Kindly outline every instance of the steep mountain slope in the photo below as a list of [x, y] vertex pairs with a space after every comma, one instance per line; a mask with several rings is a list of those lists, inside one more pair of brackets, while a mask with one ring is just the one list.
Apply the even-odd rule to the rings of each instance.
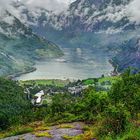
[[134, 29], [137, 27], [133, 24], [135, 23], [130, 21], [126, 12], [126, 9], [130, 1], [131, 0], [77, 0], [71, 4], [68, 10], [57, 15], [53, 13], [43, 9], [39, 9], [36, 11], [26, 11], [26, 14], [28, 14], [28, 20], [33, 23], [33, 21], [37, 25], [41, 26], [45, 28], [51, 27], [57, 30], [60, 30], [68, 32], [83, 32], [81, 31], [88, 32], [96, 32], [103, 31], [114, 32], [118, 32], [121, 30], [125, 30]]
[[[129, 0], [106, 0], [77, 0], [76, 2], [72, 3], [69, 9], [67, 18], [65, 20], [65, 25], [63, 29], [68, 28], [73, 31], [75, 30], [79, 32], [79, 31], [90, 32], [96, 32], [109, 30], [108, 31], [116, 32], [120, 30], [124, 30], [134, 28], [134, 26], [129, 23], [129, 19], [126, 17], [125, 12], [125, 8], [126, 6], [129, 2]], [[60, 21], [62, 18], [59, 18]], [[62, 17], [64, 15], [60, 16]]]
[[[39, 34], [41, 30], [42, 31], [47, 31], [40, 34], [46, 36], [48, 36], [50, 40], [54, 41], [61, 44], [65, 43], [66, 44], [65, 40], [67, 40], [67, 46], [83, 46], [87, 47], [91, 46], [95, 48], [99, 48], [109, 54], [111, 59], [118, 65], [119, 71], [123, 71], [126, 68], [130, 66], [140, 68], [139, 57], [138, 58], [139, 51], [136, 44], [133, 40], [138, 40], [139, 32], [139, 25], [136, 25], [135, 22], [131, 22], [126, 12], [130, 0], [78, 0], [71, 4], [68, 11], [57, 16], [58, 15], [51, 14], [42, 10], [41, 15], [36, 20], [38, 26], [32, 26], [33, 30]], [[56, 32], [61, 34], [62, 38], [58, 40], [55, 37]], [[36, 27], [40, 27], [39, 31]], [[55, 40], [52, 39], [54, 35]]]
[[116, 65], [117, 67], [118, 65], [118, 70], [121, 71], [124, 69], [128, 68], [128, 66], [129, 66], [133, 68], [138, 68], [133, 70], [135, 71], [139, 71], [140, 67], [140, 38], [132, 38], [132, 39], [128, 41], [123, 44], [122, 44], [121, 48], [122, 48], [121, 52], [114, 57], [113, 60]]
[[62, 55], [62, 53], [60, 49], [54, 44], [44, 39], [39, 37], [33, 33], [31, 29], [22, 24], [19, 19], [18, 19], [9, 13], [8, 12], [4, 12], [0, 20], [0, 67], [0, 75], [5, 75], [14, 74], [20, 72], [24, 72], [29, 71], [31, 70], [35, 60], [43, 58], [57, 57], [61, 55]]
[[[97, 48], [103, 51], [109, 55], [110, 59], [114, 60], [114, 64], [115, 63], [120, 66], [119, 70], [121, 71], [130, 66], [134, 66], [138, 68], [140, 67], [140, 65], [138, 62], [138, 57], [132, 58], [132, 52], [135, 57], [139, 51], [134, 49], [136, 45], [134, 42], [130, 43], [135, 37], [136, 41], [139, 35], [140, 26], [133, 21], [131, 21], [127, 11], [129, 9], [129, 5], [132, 0], [77, 0], [71, 4], [68, 10], [57, 15], [55, 13], [48, 11], [44, 9], [38, 8], [34, 11], [35, 10], [30, 10], [23, 5], [24, 9], [22, 12], [22, 16], [25, 17], [27, 24], [32, 28], [34, 32], [41, 36], [45, 37], [50, 40], [64, 47], [90, 47]], [[128, 42], [127, 46], [124, 42]], [[18, 8], [21, 6], [19, 5], [16, 7]], [[125, 50], [123, 49], [126, 45]], [[134, 61], [129, 61], [132, 60]]]

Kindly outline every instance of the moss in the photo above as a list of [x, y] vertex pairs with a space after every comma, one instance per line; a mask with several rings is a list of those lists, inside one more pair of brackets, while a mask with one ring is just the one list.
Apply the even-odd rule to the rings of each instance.
[[72, 136], [64, 135], [62, 138], [65, 140], [95, 140], [93, 139], [97, 140], [96, 139], [94, 136], [94, 132], [90, 130], [89, 131], [85, 131], [84, 134], [76, 135], [77, 136]]
[[20, 135], [32, 132], [35, 130], [33, 128], [29, 127], [18, 126], [18, 127], [13, 128], [13, 126], [10, 130], [4, 131], [3, 130], [0, 134], [0, 138], [3, 138], [13, 136]]
[[74, 136], [72, 140], [83, 140], [83, 134], [79, 134], [81, 135]]
[[83, 140], [91, 140], [95, 137], [92, 135], [94, 135], [93, 131], [90, 130], [90, 131], [85, 132], [83, 135]]
[[37, 137], [45, 137], [52, 138], [52, 135], [47, 132], [36, 132], [33, 134]]
[[61, 137], [65, 140], [85, 140], [83, 138], [83, 134], [79, 134], [81, 135], [71, 136], [65, 135]]
[[12, 134], [14, 135], [18, 135], [25, 134], [31, 132], [33, 132], [33, 128], [29, 127], [22, 127], [24, 128], [20, 127], [18, 128], [17, 128], [14, 130], [13, 130]]
[[26, 140], [24, 138], [20, 138], [17, 140]]
[[69, 124], [61, 124], [57, 127], [60, 128], [74, 128], [74, 126]]
[[40, 126], [34, 129], [36, 131], [41, 131], [50, 130], [50, 128], [48, 127], [42, 126]]
[[61, 137], [65, 140], [72, 140], [73, 138], [73, 137], [66, 135], [65, 135]]

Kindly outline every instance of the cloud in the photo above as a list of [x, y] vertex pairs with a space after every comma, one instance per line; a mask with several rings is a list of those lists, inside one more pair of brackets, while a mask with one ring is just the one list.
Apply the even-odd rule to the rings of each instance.
[[0, 10], [2, 11], [4, 9], [8, 9], [9, 6], [11, 2], [11, 0], [0, 0]]
[[16, 9], [14, 9], [11, 5], [12, 2], [17, 2], [17, 1], [22, 3], [28, 7], [28, 8], [33, 9], [37, 7], [44, 8], [48, 10], [53, 11], [57, 13], [61, 12], [67, 9], [70, 3], [74, 1], [76, 0], [0, 0], [0, 15], [3, 10], [4, 12], [4, 8], [5, 9], [9, 11], [13, 14], [14, 11], [17, 16], [17, 12]]
[[[36, 7], [44, 8], [48, 10], [54, 11], [55, 13], [59, 13], [67, 9], [70, 3], [76, 0], [0, 0], [0, 16], [2, 15], [4, 10], [6, 9], [7, 10], [12, 14], [18, 18], [20, 19], [20, 16], [22, 9], [16, 9], [12, 6], [11, 5], [12, 2], [14, 2], [18, 1], [22, 3], [31, 10], [36, 11]], [[136, 24], [140, 24], [140, 0], [132, 0], [128, 5], [120, 7], [119, 6], [115, 8], [115, 11], [113, 8], [113, 13], [109, 11], [110, 14], [107, 15], [109, 20], [113, 19], [114, 21], [118, 20], [124, 16], [127, 16], [130, 21], [132, 22], [136, 22]]]
[[[22, 14], [22, 12], [25, 8], [25, 7], [29, 9], [30, 12], [31, 10], [33, 14], [34, 13], [37, 11], [36, 7], [42, 8], [55, 12], [55, 14], [58, 14], [63, 11], [66, 10], [71, 2], [76, 1], [74, 0], [0, 0], [0, 20], [3, 21], [1, 20], [9, 22], [10, 21], [4, 18], [6, 18], [5, 16], [5, 12], [6, 10], [17, 18], [20, 19], [21, 22], [26, 23], [27, 23], [27, 19], [26, 15]], [[18, 2], [24, 5], [25, 6], [21, 6], [17, 8], [16, 9], [13, 5], [13, 2]], [[10, 22], [12, 23], [13, 21], [11, 20]]]
[[135, 24], [140, 24], [140, 0], [134, 0], [131, 2], [130, 3], [127, 7], [126, 9], [127, 11], [127, 15], [130, 20], [130, 21], [135, 22], [137, 23]]
[[20, 2], [24, 3], [27, 7], [32, 8], [34, 8], [39, 7], [44, 8], [48, 10], [53, 11], [59, 13], [57, 12], [61, 12], [67, 9], [69, 5], [72, 1], [70, 0], [20, 0]]
[[13, 15], [18, 18], [20, 18], [20, 12], [12, 6], [12, 3], [18, 1], [16, 0], [0, 0], [0, 17], [4, 17], [3, 16], [6, 10]]

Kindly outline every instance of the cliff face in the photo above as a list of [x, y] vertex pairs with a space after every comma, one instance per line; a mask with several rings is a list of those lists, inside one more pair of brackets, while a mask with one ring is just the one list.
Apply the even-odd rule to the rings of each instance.
[[129, 67], [136, 68], [138, 68], [134, 71], [139, 71], [140, 67], [140, 38], [134, 38], [130, 40], [122, 45], [122, 49], [121, 49], [120, 53], [117, 54], [113, 59], [114, 62], [118, 65], [118, 69], [119, 71], [123, 71], [125, 69]]

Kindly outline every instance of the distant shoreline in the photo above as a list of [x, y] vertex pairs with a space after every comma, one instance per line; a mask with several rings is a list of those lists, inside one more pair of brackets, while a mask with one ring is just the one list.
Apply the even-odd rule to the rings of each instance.
[[31, 73], [37, 70], [35, 67], [32, 67], [26, 71], [23, 72], [19, 72], [15, 74], [9, 75], [6, 77], [13, 80], [15, 80], [15, 78], [20, 77], [22, 75], [26, 74]]

